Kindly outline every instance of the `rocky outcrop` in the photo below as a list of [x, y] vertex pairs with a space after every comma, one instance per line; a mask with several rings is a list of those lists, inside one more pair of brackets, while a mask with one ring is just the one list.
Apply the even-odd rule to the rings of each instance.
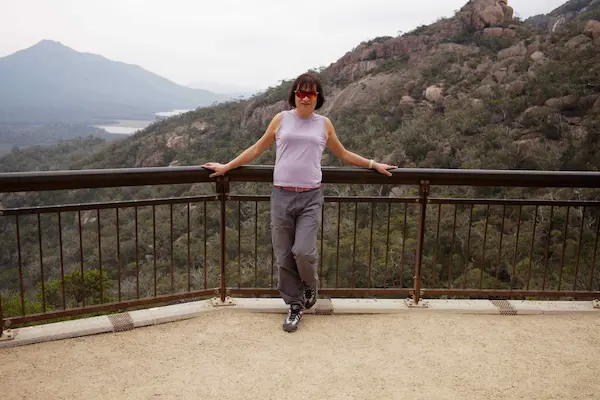
[[358, 79], [365, 75], [376, 68], [381, 64], [381, 60], [370, 60], [368, 61], [360, 61], [356, 63], [350, 63], [342, 67], [339, 71], [338, 75], [341, 79], [343, 77], [352, 80]]
[[592, 108], [592, 112], [596, 113], [600, 113], [600, 97], [599, 97], [594, 104]]
[[348, 85], [342, 89], [331, 94], [328, 99], [323, 108], [323, 113], [327, 113], [348, 107], [357, 106], [375, 101], [396, 99], [400, 96], [409, 94], [400, 90], [400, 94], [396, 88], [401, 88], [402, 78], [392, 74], [378, 74], [373, 76], [369, 76]]
[[519, 43], [519, 44], [510, 47], [499, 51], [497, 57], [498, 61], [502, 61], [502, 60], [514, 57], [518, 57], [525, 56], [527, 53], [527, 48], [524, 47], [524, 45]]
[[209, 125], [206, 123], [200, 120], [198, 121], [196, 121], [191, 124], [191, 127], [200, 131], [201, 132], [203, 132], [208, 129]]
[[520, 118], [519, 122], [525, 126], [534, 125], [538, 121], [543, 119], [552, 114], [553, 110], [552, 108], [545, 106], [534, 106], [527, 109]]
[[540, 51], [537, 51], [532, 54], [531, 55], [530, 57], [532, 61], [537, 62], [543, 59], [544, 57], [544, 53]]
[[594, 107], [595, 102], [599, 99], [600, 99], [600, 93], [596, 93], [581, 98], [581, 106], [585, 109], [590, 109]]
[[495, 27], [493, 28], [485, 28], [483, 32], [484, 36], [497, 37], [506, 37], [513, 38], [518, 36], [518, 34], [515, 30], [508, 28]]
[[548, 99], [545, 103], [545, 105], [551, 108], [561, 111], [572, 109], [576, 109], [579, 105], [579, 99], [577, 95], [570, 95], [558, 98], [554, 98]]
[[412, 110], [415, 106], [415, 99], [410, 96], [406, 95], [402, 97], [400, 101], [400, 107], [403, 111], [407, 112]]
[[539, 42], [540, 41], [535, 41], [527, 46], [527, 54], [531, 55], [532, 54], [536, 52], [541, 50], [541, 46]]
[[474, 96], [479, 99], [484, 100], [489, 100], [493, 98], [494, 94], [493, 90], [492, 85], [482, 85], [473, 92]]
[[434, 103], [438, 103], [442, 102], [443, 98], [443, 87], [439, 85], [432, 85], [434, 86], [429, 86], [424, 92], [424, 97], [429, 101]]
[[[452, 37], [461, 31], [460, 23], [453, 18], [435, 22], [435, 35], [429, 35], [409, 34], [397, 37], [383, 37], [362, 43], [339, 59], [327, 68], [327, 75], [335, 82], [357, 81], [383, 65], [387, 59], [394, 58], [398, 60], [404, 60], [413, 67], [417, 64], [423, 62], [425, 58], [434, 56], [445, 52], [460, 56], [467, 56], [478, 50], [471, 46], [454, 43], [447, 43], [446, 39]], [[493, 0], [494, 5], [499, 1]], [[507, 31], [506, 35], [513, 35]]]
[[381, 38], [376, 41], [369, 43], [362, 43], [353, 50], [348, 52], [328, 68], [331, 76], [353, 80], [357, 79], [376, 68], [386, 58], [400, 56], [406, 56], [414, 53], [418, 50], [425, 49], [423, 39], [418, 36], [408, 35], [394, 38]]
[[566, 46], [570, 48], [575, 48], [587, 43], [588, 43], [592, 40], [591, 39], [585, 35], [579, 35], [570, 39], [565, 45]]
[[497, 83], [501, 84], [504, 82], [508, 75], [507, 68], [503, 68], [499, 70], [494, 72], [493, 75]]
[[486, 60], [482, 62], [476, 67], [475, 72], [479, 74], [483, 73], [487, 73], [494, 65], [494, 64], [491, 60], [487, 59]]
[[172, 149], [180, 149], [185, 148], [186, 144], [185, 136], [181, 135], [172, 134], [168, 136], [166, 147]]
[[282, 100], [276, 103], [264, 106], [261, 106], [255, 101], [250, 102], [244, 111], [241, 125], [245, 127], [251, 124], [258, 124], [261, 128], [265, 128], [274, 115], [288, 108], [287, 100]]
[[415, 81], [411, 80], [407, 82], [406, 82], [403, 87], [406, 92], [408, 93], [412, 92], [412, 91], [417, 85]]
[[522, 81], [518, 80], [520, 81], [515, 81], [511, 83], [506, 85], [505, 88], [507, 92], [513, 95], [520, 95], [524, 93], [525, 91], [526, 86], [526, 82]]
[[496, 28], [485, 28], [483, 32], [484, 35], [492, 37], [502, 37], [503, 35], [503, 28], [499, 27], [494, 27]]
[[512, 20], [515, 11], [508, 5], [506, 0], [471, 0], [467, 5], [462, 8], [459, 14], [459, 17], [463, 25], [472, 27], [478, 30], [482, 30], [488, 27]]
[[584, 34], [591, 38], [596, 39], [600, 38], [600, 22], [595, 20], [591, 20], [589, 21], [588, 21], [584, 29]]
[[473, 108], [480, 109], [484, 108], [484, 104], [483, 100], [474, 98], [470, 100], [470, 103]]

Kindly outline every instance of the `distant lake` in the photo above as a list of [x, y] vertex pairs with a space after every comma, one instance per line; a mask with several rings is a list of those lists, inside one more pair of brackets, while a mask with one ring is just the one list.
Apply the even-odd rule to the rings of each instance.
[[[155, 121], [135, 120], [117, 120], [117, 123], [108, 125], [93, 125], [94, 127], [106, 130], [108, 133], [119, 134], [133, 134], [140, 130], [145, 128], [149, 125]], [[164, 118], [174, 116], [191, 110], [183, 109], [174, 110], [154, 113], [157, 118]]]

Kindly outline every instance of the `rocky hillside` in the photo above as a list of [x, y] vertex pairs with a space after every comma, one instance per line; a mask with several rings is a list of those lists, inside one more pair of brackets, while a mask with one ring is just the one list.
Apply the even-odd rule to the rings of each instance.
[[541, 29], [546, 29], [550, 32], [554, 32], [562, 25], [582, 15], [581, 14], [597, 12], [600, 8], [600, 0], [571, 0], [547, 14], [541, 14], [528, 18], [525, 22], [533, 25]]

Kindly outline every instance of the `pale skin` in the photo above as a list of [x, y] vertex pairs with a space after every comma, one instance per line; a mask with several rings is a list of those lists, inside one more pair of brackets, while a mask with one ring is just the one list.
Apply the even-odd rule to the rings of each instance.
[[[257, 158], [275, 142], [276, 138], [276, 133], [279, 128], [281, 120], [281, 113], [278, 113], [271, 121], [262, 137], [254, 144], [243, 152], [233, 160], [226, 164], [211, 162], [203, 164], [202, 167], [212, 170], [211, 178], [226, 174], [229, 171], [251, 162]], [[326, 130], [326, 139], [327, 147], [332, 151], [334, 155], [347, 164], [360, 167], [369, 168], [370, 160], [363, 157], [346, 149], [339, 140], [337, 136], [333, 125], [329, 119], [325, 116]], [[296, 107], [295, 111], [301, 117], [307, 118], [314, 112], [317, 101], [317, 97], [311, 98], [305, 97], [301, 99], [296, 94], [295, 99]], [[372, 168], [381, 173], [388, 176], [393, 175], [388, 171], [399, 167], [376, 162], [374, 162]], [[308, 88], [301, 88], [305, 90], [311, 90]]]

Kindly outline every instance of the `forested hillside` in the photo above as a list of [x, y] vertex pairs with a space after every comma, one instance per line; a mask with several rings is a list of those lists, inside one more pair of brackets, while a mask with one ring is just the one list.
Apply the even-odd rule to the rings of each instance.
[[[120, 134], [111, 134], [102, 129], [82, 124], [52, 124], [48, 125], [0, 125], [0, 157], [14, 150], [13, 154], [0, 160], [0, 170], [29, 170], [35, 158], [42, 153], [55, 153], [57, 149], [48, 146], [62, 142], [56, 148], [62, 148], [63, 142], [75, 139], [68, 147], [77, 147], [82, 142], [78, 138], [89, 136], [108, 141], [125, 139], [126, 135]], [[32, 168], [43, 169], [57, 168], [59, 163], [53, 158], [49, 164], [37, 165]], [[34, 148], [24, 154], [17, 150], [34, 147]], [[34, 158], [29, 159], [29, 155]]]

